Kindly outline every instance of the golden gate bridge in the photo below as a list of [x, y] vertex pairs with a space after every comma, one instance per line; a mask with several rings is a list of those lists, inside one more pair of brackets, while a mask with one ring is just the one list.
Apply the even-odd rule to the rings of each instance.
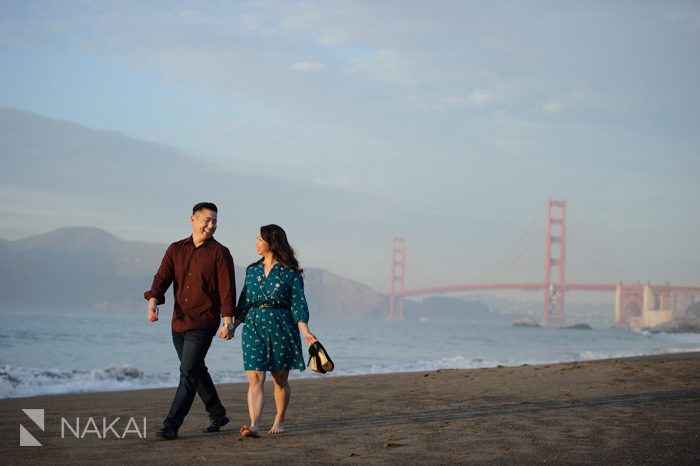
[[414, 296], [479, 291], [542, 291], [544, 295], [544, 311], [542, 320], [544, 324], [563, 323], [565, 319], [565, 293], [573, 291], [606, 292], [615, 292], [615, 321], [617, 325], [640, 328], [656, 325], [683, 314], [686, 308], [695, 302], [695, 297], [700, 295], [700, 286], [682, 286], [642, 284], [604, 283], [571, 283], [566, 281], [566, 247], [567, 241], [566, 200], [548, 200], [545, 242], [545, 268], [543, 281], [535, 283], [471, 283], [405, 289], [406, 263], [406, 241], [404, 237], [393, 237], [390, 290], [387, 294], [389, 304], [387, 318], [391, 320], [404, 320], [404, 299], [409, 296]]

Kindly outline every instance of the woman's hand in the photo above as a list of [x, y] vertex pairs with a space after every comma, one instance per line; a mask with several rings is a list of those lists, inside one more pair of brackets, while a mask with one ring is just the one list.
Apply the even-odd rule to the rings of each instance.
[[304, 339], [307, 343], [309, 346], [318, 341], [316, 337], [311, 333], [310, 332], [308, 328], [308, 324], [307, 324], [303, 322], [299, 322], [298, 325]]
[[305, 340], [309, 346], [318, 341], [316, 337], [312, 334], [311, 333], [307, 333], [303, 335], [303, 336]]

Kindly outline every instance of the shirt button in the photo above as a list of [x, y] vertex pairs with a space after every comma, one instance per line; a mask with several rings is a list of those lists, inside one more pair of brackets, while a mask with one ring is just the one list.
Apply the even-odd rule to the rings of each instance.
[[189, 300], [186, 298], [185, 301], [186, 302]]

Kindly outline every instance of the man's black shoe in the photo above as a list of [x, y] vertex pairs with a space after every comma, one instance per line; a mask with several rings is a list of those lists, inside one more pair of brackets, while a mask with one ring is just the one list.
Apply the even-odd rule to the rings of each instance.
[[178, 437], [177, 432], [176, 430], [169, 426], [165, 425], [163, 425], [157, 432], [158, 436], [164, 439], [171, 440], [175, 439]]
[[207, 427], [203, 429], [203, 432], [212, 433], [219, 432], [221, 427], [222, 427], [229, 423], [229, 418], [225, 415], [218, 419], [212, 420]]

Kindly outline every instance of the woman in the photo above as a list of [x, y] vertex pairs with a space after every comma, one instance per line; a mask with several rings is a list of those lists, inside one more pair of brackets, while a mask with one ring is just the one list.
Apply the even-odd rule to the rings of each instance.
[[308, 330], [309, 313], [304, 293], [302, 270], [282, 228], [274, 224], [261, 227], [256, 242], [256, 252], [263, 257], [247, 268], [245, 281], [238, 304], [240, 312], [235, 324], [245, 323], [242, 340], [244, 366], [249, 382], [247, 399], [251, 425], [244, 425], [240, 430], [242, 437], [260, 437], [260, 421], [264, 404], [264, 384], [267, 370], [271, 372], [274, 383], [274, 396], [277, 413], [269, 434], [279, 434], [284, 432], [285, 413], [289, 404], [291, 392], [288, 377], [290, 369], [305, 370], [304, 353], [301, 342], [300, 333], [309, 346], [317, 340]]

